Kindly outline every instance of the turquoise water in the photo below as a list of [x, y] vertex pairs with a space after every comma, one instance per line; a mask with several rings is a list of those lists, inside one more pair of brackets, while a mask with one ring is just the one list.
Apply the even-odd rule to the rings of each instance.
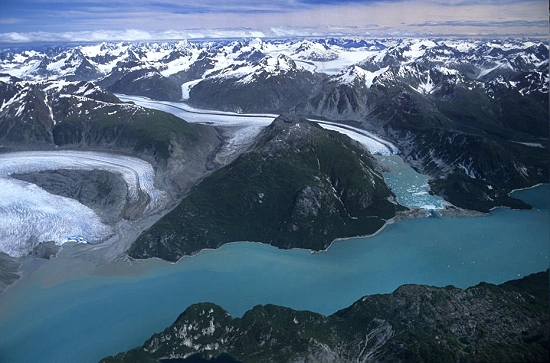
[[216, 251], [206, 251], [173, 265], [156, 262], [154, 269], [128, 267], [123, 275], [107, 276], [96, 273], [48, 286], [38, 282], [16, 284], [0, 295], [0, 362], [95, 362], [101, 358], [139, 345], [154, 332], [164, 329], [190, 304], [200, 301], [212, 301], [222, 306], [236, 317], [257, 304], [271, 303], [328, 314], [345, 307], [364, 295], [391, 292], [401, 284], [416, 283], [444, 286], [450, 284], [460, 287], [467, 287], [483, 281], [498, 283], [547, 269], [549, 265], [549, 186], [545, 185], [514, 194], [536, 206], [530, 211], [495, 210], [487, 217], [463, 218], [429, 218], [398, 222], [387, 226], [384, 231], [373, 237], [335, 242], [328, 251], [314, 254], [301, 250], [282, 251], [272, 247], [255, 243], [238, 243], [226, 245]]

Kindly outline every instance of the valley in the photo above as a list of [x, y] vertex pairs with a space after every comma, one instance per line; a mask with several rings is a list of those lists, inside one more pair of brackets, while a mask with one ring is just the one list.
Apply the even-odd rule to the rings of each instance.
[[[115, 224], [125, 219], [130, 221], [143, 218], [162, 212], [174, 204], [173, 191], [164, 191], [154, 188], [155, 180], [159, 183], [151, 165], [143, 160], [121, 155], [101, 153], [90, 151], [42, 151], [6, 153], [0, 161], [0, 174], [7, 190], [19, 187], [16, 178], [32, 182], [28, 187], [35, 188], [32, 194], [14, 191], [13, 196], [26, 195], [39, 201], [30, 201], [19, 200], [18, 203], [25, 208], [27, 203], [33, 206], [31, 210], [14, 209], [12, 200], [5, 197], [2, 216], [11, 227], [2, 240], [22, 241], [29, 239], [17, 247], [4, 246], [2, 252], [14, 257], [21, 257], [28, 253], [41, 242], [51, 241], [58, 245], [67, 241], [69, 236], [82, 236], [84, 242], [99, 244], [114, 234], [114, 230], [102, 222], [94, 213], [103, 215], [102, 219]], [[182, 117], [192, 123], [215, 125], [227, 139], [222, 147], [213, 158], [222, 165], [233, 159], [253, 143], [257, 135], [273, 121], [274, 115], [249, 115], [225, 113], [189, 108], [185, 104], [155, 101], [138, 97], [119, 95], [120, 99], [167, 112], [177, 110], [172, 114]], [[37, 177], [47, 171], [52, 171], [59, 175], [61, 170], [73, 171], [78, 170], [102, 170], [122, 177], [126, 185], [126, 190], [118, 190], [117, 195], [121, 200], [107, 212], [103, 210], [106, 206], [104, 201], [95, 205], [95, 213], [84, 207], [87, 203], [74, 195], [64, 195], [70, 199], [55, 196], [66, 193], [55, 189], [48, 180], [47, 176]], [[345, 134], [360, 142], [374, 154], [388, 154], [396, 151], [396, 147], [364, 131], [326, 122], [318, 121], [322, 126]], [[48, 215], [40, 210], [40, 205], [53, 205], [58, 205], [54, 210], [64, 211], [70, 210], [71, 221], [65, 216]], [[29, 231], [27, 226], [33, 212], [36, 213], [36, 231]], [[66, 189], [70, 189], [68, 177], [59, 179], [56, 184]], [[50, 191], [51, 195], [38, 196], [39, 190], [32, 183]], [[74, 199], [84, 204], [63, 205], [59, 203], [70, 202]], [[68, 226], [61, 230], [51, 229], [51, 224]], [[79, 220], [89, 224], [81, 228]], [[73, 212], [81, 210], [86, 214], [80, 215]], [[45, 230], [55, 235], [45, 234]], [[111, 183], [106, 182], [109, 189]], [[137, 208], [137, 212], [129, 211]]]
[[[477, 286], [463, 292], [442, 287], [451, 284], [465, 289], [482, 281], [498, 284], [548, 268], [548, 43], [525, 39], [396, 39], [298, 38], [54, 45], [31, 45], [0, 50], [0, 256], [0, 328], [13, 333], [0, 338], [0, 348], [13, 361], [33, 361], [43, 354], [46, 361], [94, 361], [140, 345], [154, 332], [165, 328], [187, 307], [207, 300], [221, 317], [225, 308], [237, 321], [272, 308], [270, 303], [327, 315], [307, 318], [343, 335], [339, 344], [319, 336], [309, 345], [291, 346], [285, 361], [296, 359], [351, 359], [344, 346], [362, 342], [344, 333], [351, 322], [334, 318], [358, 305], [365, 294], [388, 294], [403, 284], [431, 284], [441, 288], [421, 294], [454, 299], [473, 290], [495, 295], [497, 287]], [[208, 326], [201, 336], [186, 337], [179, 347], [148, 359], [184, 359], [198, 352], [208, 359], [220, 353], [238, 354], [245, 361], [256, 361], [237, 339], [232, 346], [209, 340]], [[496, 350], [482, 338], [441, 332], [448, 338], [439, 357], [481, 357]], [[548, 332], [546, 316], [540, 334], [527, 327], [522, 341], [518, 331], [497, 330], [530, 351], [522, 358], [539, 357]], [[37, 338], [52, 329], [69, 338], [76, 350], [47, 348], [55, 342], [46, 340], [30, 348], [23, 337]], [[413, 331], [392, 317], [375, 317], [389, 322], [375, 325], [386, 342], [393, 331]], [[409, 336], [403, 351], [385, 350], [386, 357], [427, 357]], [[117, 337], [133, 332], [118, 344], [103, 328], [109, 324]], [[82, 343], [92, 336], [100, 349]], [[226, 329], [241, 329], [227, 317]], [[483, 353], [469, 351], [476, 341]], [[272, 311], [295, 314], [278, 306]], [[488, 294], [473, 305], [486, 304]], [[94, 314], [94, 322], [79, 317]]]

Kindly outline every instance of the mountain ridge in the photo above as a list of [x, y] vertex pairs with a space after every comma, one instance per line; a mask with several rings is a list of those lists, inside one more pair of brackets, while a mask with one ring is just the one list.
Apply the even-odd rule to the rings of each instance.
[[507, 361], [548, 362], [548, 342], [550, 338], [550, 320], [548, 312], [548, 270], [498, 285], [483, 283], [463, 290], [452, 286], [438, 287], [419, 285], [401, 285], [393, 293], [364, 296], [348, 307], [329, 316], [272, 305], [259, 305], [249, 310], [240, 318], [232, 318], [223, 308], [211, 303], [198, 303], [190, 306], [164, 331], [154, 334], [140, 347], [102, 359], [100, 363], [129, 362], [192, 362], [194, 358], [202, 358], [201, 362], [213, 361], [222, 353], [232, 354], [223, 360], [227, 362], [352, 362], [406, 362]]
[[174, 261], [187, 254], [193, 254], [204, 248], [216, 248], [225, 243], [245, 240], [263, 242], [282, 248], [301, 248], [320, 250], [327, 248], [334, 239], [374, 233], [399, 211], [405, 208], [398, 205], [393, 194], [385, 184], [376, 161], [367, 150], [344, 135], [324, 129], [312, 122], [289, 115], [282, 115], [275, 119], [258, 137], [250, 150], [240, 155], [235, 161], [211, 174], [194, 187], [176, 208], [138, 238], [129, 251], [130, 256], [136, 258], [158, 257]]
[[[548, 45], [539, 41], [528, 40], [362, 39], [333, 39], [272, 40], [252, 39], [198, 42], [103, 43], [95, 45], [62, 46], [43, 49], [0, 52], [0, 139], [4, 149], [31, 148], [95, 148], [135, 153], [149, 160], [166, 176], [180, 198], [192, 184], [182, 179], [185, 173], [192, 173], [196, 180], [218, 167], [211, 156], [219, 149], [223, 138], [216, 129], [202, 125], [188, 126], [167, 115], [128, 104], [121, 104], [108, 90], [133, 93], [164, 100], [184, 99], [193, 105], [237, 112], [288, 111], [299, 116], [313, 116], [365, 129], [397, 145], [401, 157], [416, 170], [430, 176], [430, 190], [458, 207], [487, 212], [495, 207], [530, 208], [524, 203], [508, 196], [510, 191], [548, 181], [549, 174], [547, 122], [548, 118]], [[315, 200], [315, 190], [322, 190], [321, 185], [303, 192], [303, 200]], [[202, 150], [201, 136], [207, 140], [206, 150]], [[197, 155], [202, 165], [193, 162]], [[150, 119], [163, 120], [153, 124]]]

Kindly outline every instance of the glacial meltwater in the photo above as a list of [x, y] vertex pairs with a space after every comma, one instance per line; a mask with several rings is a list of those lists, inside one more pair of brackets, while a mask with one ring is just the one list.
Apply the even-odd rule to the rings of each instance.
[[402, 158], [397, 155], [378, 155], [377, 160], [388, 169], [384, 174], [385, 181], [396, 195], [400, 204], [409, 207], [414, 207], [429, 210], [433, 210], [445, 208], [449, 204], [442, 198], [429, 194], [429, 187], [428, 182], [430, 178], [426, 175], [420, 174], [411, 167], [406, 164]]
[[535, 206], [532, 210], [495, 209], [489, 216], [465, 218], [427, 218], [397, 222], [389, 225], [376, 236], [335, 242], [328, 251], [316, 253], [300, 250], [285, 251], [257, 243], [237, 243], [226, 245], [217, 250], [207, 250], [172, 265], [155, 259], [141, 264], [94, 267], [82, 262], [64, 260], [63, 254], [56, 260], [30, 263], [26, 266], [23, 278], [0, 295], [0, 362], [92, 362], [142, 344], [149, 336], [171, 324], [186, 307], [198, 301], [213, 301], [236, 317], [257, 304], [271, 303], [329, 314], [347, 306], [365, 294], [389, 293], [402, 284], [453, 285], [464, 288], [483, 281], [498, 283], [548, 269], [549, 263], [549, 186], [545, 185], [513, 194]]

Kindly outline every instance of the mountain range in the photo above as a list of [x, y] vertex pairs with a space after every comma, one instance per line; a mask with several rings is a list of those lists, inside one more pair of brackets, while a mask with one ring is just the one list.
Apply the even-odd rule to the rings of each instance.
[[[91, 45], [41, 46], [0, 51], [0, 146], [5, 151], [62, 149], [105, 150], [134, 154], [152, 163], [158, 174], [156, 179], [177, 200], [186, 195], [179, 206], [138, 239], [129, 253], [136, 258], [159, 256], [170, 260], [233, 240], [259, 240], [287, 248], [299, 245], [317, 250], [326, 248], [334, 238], [373, 233], [400, 208], [393, 196], [393, 208], [383, 201], [391, 194], [380, 177], [381, 167], [367, 155], [351, 147], [348, 141], [297, 119], [303, 118], [328, 120], [342, 127], [355, 127], [375, 134], [396, 146], [401, 157], [418, 171], [431, 177], [429, 190], [457, 207], [485, 212], [495, 207], [531, 208], [525, 203], [509, 196], [510, 191], [548, 181], [548, 45], [530, 40], [458, 40], [396, 39], [363, 40], [330, 39], [250, 40], [161, 43], [104, 43]], [[280, 113], [287, 115], [247, 142], [222, 163], [217, 155], [228, 145], [227, 130], [207, 122], [190, 124], [170, 114], [121, 101], [114, 93], [145, 96], [157, 100], [183, 101], [190, 106], [218, 111]], [[365, 176], [378, 177], [374, 190], [361, 192], [349, 183], [353, 174], [366, 166]], [[344, 193], [362, 193], [371, 221], [358, 229], [351, 227], [366, 209], [348, 205], [354, 198]], [[270, 170], [249, 181], [251, 190], [219, 195], [215, 190], [233, 190], [241, 175]], [[203, 212], [189, 212], [213, 203], [223, 199], [227, 212], [210, 214], [210, 223]], [[272, 197], [268, 190], [276, 190], [277, 218], [255, 210]], [[244, 211], [241, 199], [249, 199], [263, 194], [267, 199]], [[284, 136], [288, 131], [283, 120], [303, 126], [292, 140]], [[331, 150], [347, 162], [335, 168], [324, 149]], [[341, 221], [326, 228], [319, 227], [338, 214]], [[165, 252], [152, 253], [167, 248], [166, 235], [186, 235], [173, 239]], [[284, 140], [285, 148], [275, 148], [269, 140]], [[329, 146], [318, 142], [322, 133], [327, 140], [337, 141]], [[264, 230], [249, 226], [270, 221]], [[296, 212], [299, 204], [311, 210]], [[331, 207], [315, 208], [327, 202]]]
[[[401, 39], [323, 39], [257, 39], [170, 42], [33, 45], [12, 47], [0, 51], [0, 151], [96, 151], [135, 156], [154, 167], [154, 183], [170, 201], [150, 224], [139, 225], [140, 235], [116, 251], [128, 260], [158, 257], [170, 261], [233, 241], [257, 241], [283, 248], [326, 249], [334, 239], [373, 234], [394, 217], [411, 211], [402, 205], [383, 179], [384, 166], [361, 144], [343, 134], [321, 127], [323, 121], [347, 130], [362, 130], [383, 140], [417, 171], [430, 177], [430, 192], [440, 196], [455, 207], [487, 213], [494, 207], [532, 208], [509, 194], [512, 190], [549, 182], [548, 133], [549, 107], [548, 43], [533, 40]], [[483, 284], [465, 289], [405, 285], [389, 295], [367, 296], [330, 317], [271, 305], [257, 306], [240, 318], [233, 318], [218, 306], [203, 302], [189, 307], [173, 325], [130, 352], [107, 358], [104, 362], [182, 362], [226, 359], [245, 362], [450, 361], [508, 360], [521, 361], [547, 360], [548, 354], [548, 273], [500, 285]], [[112, 226], [124, 220], [140, 223], [149, 198], [142, 192], [134, 205], [123, 197], [129, 186], [120, 175], [109, 169], [100, 172], [70, 169], [26, 172], [8, 176], [40, 186], [48, 192], [75, 199], [94, 210], [103, 222]], [[126, 94], [188, 106], [205, 115], [204, 121], [190, 123], [169, 113], [121, 101]], [[255, 126], [254, 132], [243, 132], [243, 125], [220, 125], [207, 118], [217, 113], [250, 117], [251, 113], [276, 115], [270, 125]], [[0, 288], [15, 282], [21, 261], [1, 253]], [[54, 240], [29, 253], [50, 258], [55, 255]], [[237, 148], [233, 145], [236, 135], [243, 138]]]
[[[548, 181], [548, 45], [539, 41], [521, 40], [370, 39], [329, 39], [250, 40], [160, 43], [105, 43], [93, 45], [37, 47], [23, 50], [8, 49], [0, 53], [0, 72], [4, 72], [1, 87], [36, 87], [36, 82], [93, 82], [91, 88], [119, 93], [145, 96], [153, 99], [179, 101], [201, 108], [237, 112], [290, 112], [301, 116], [327, 119], [372, 131], [398, 146], [401, 156], [417, 170], [432, 177], [431, 190], [457, 206], [486, 212], [495, 206], [528, 207], [508, 197], [509, 191]], [[28, 103], [34, 96], [20, 94], [12, 89], [4, 91], [0, 117], [7, 114], [12, 121], [20, 106], [14, 106], [18, 101]], [[6, 108], [10, 104], [14, 109], [11, 114]]]

